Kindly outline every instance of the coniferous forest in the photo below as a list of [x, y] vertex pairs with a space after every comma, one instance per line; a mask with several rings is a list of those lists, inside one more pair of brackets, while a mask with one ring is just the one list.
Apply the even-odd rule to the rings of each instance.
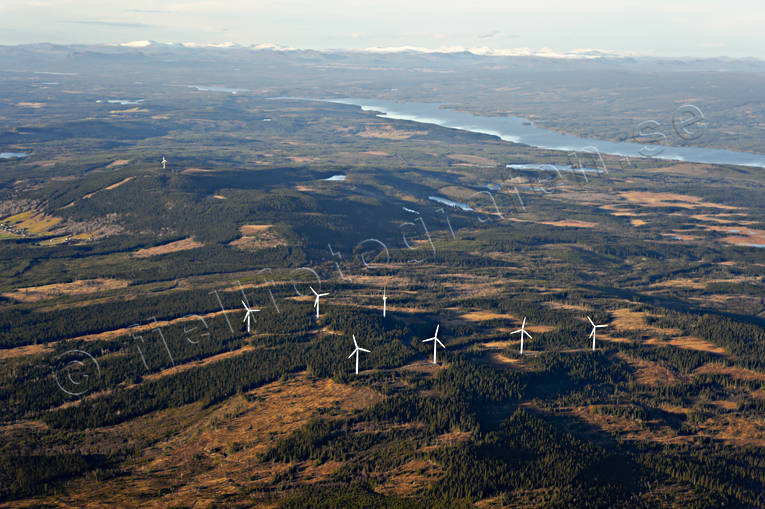
[[[644, 121], [684, 91], [677, 69], [712, 85], [693, 92], [715, 113], [745, 101], [756, 119], [765, 103], [755, 72], [729, 73], [727, 81], [701, 67], [592, 61], [588, 64], [509, 57], [183, 48], [156, 45], [143, 48], [0, 48], [0, 56], [15, 70], [0, 80], [0, 150], [29, 155], [0, 160], [0, 507], [198, 507], [359, 508], [482, 507], [765, 507], [765, 209], [762, 167], [699, 163], [538, 148], [485, 134], [385, 116], [347, 104], [299, 100], [303, 98], [373, 97], [444, 104], [485, 117], [538, 110], [560, 132], [619, 140], [626, 110]], [[762, 152], [761, 140], [731, 120], [712, 117], [709, 137], [685, 145]], [[577, 101], [596, 102], [610, 97], [609, 110], [583, 115]], [[57, 73], [58, 85], [44, 85], [36, 71]]]

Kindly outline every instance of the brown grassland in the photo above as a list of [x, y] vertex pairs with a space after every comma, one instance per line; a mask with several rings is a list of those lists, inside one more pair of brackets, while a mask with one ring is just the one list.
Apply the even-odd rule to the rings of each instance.
[[230, 244], [240, 249], [254, 251], [261, 249], [286, 245], [286, 240], [280, 235], [272, 229], [272, 225], [260, 225], [251, 224], [240, 226], [241, 237], [231, 242]]
[[[260, 455], [280, 439], [303, 425], [321, 409], [331, 409], [324, 417], [343, 417], [358, 409], [368, 408], [382, 398], [370, 389], [339, 384], [327, 379], [315, 379], [302, 372], [258, 388], [207, 409], [196, 403], [175, 409], [161, 411], [99, 432], [94, 442], [120, 440], [140, 444], [140, 450], [127, 475], [104, 481], [84, 478], [73, 482], [77, 485], [66, 496], [48, 498], [44, 501], [54, 507], [101, 507], [106, 506], [158, 508], [199, 505], [203, 507], [223, 503], [228, 506], [270, 507], [274, 505], [267, 492], [261, 492], [258, 488], [276, 487], [282, 496], [295, 491], [304, 485], [325, 479], [341, 465], [331, 461], [320, 465], [310, 461], [288, 464], [263, 462]], [[275, 483], [274, 479], [289, 469], [295, 471], [289, 482]], [[21, 501], [9, 507], [25, 507]]]
[[734, 210], [739, 208], [736, 207], [703, 201], [701, 197], [671, 193], [662, 193], [638, 191], [619, 192], [620, 196], [629, 202], [637, 204], [644, 207], [668, 207], [691, 208], [705, 207]]
[[133, 253], [133, 257], [138, 258], [143, 258], [187, 250], [198, 248], [203, 246], [203, 244], [194, 240], [192, 236], [187, 238], [150, 248], [139, 249]]
[[68, 283], [58, 283], [32, 287], [18, 288], [11, 292], [2, 293], [2, 296], [23, 302], [35, 302], [57, 297], [63, 295], [76, 295], [94, 293], [127, 287], [129, 282], [125, 280], [99, 278], [87, 280], [79, 280]]
[[413, 131], [399, 130], [385, 124], [379, 124], [381, 125], [370, 126], [366, 126], [364, 131], [357, 135], [364, 138], [374, 138], [390, 140], [405, 140], [417, 135], [426, 135], [429, 131]]

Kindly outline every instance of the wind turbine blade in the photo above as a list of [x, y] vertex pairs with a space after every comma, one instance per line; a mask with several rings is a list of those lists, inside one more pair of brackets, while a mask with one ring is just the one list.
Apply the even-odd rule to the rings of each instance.
[[249, 310], [248, 305], [242, 300], [241, 302], [245, 309]]
[[524, 331], [524, 332], [528, 339], [532, 339], [532, 337], [528, 332]]
[[246, 312], [245, 318], [244, 316], [243, 322], [246, 322], [249, 316], [249, 312], [247, 314]]
[[521, 329], [518, 330], [516, 330], [510, 333], [512, 334], [510, 335], [515, 334], [521, 332], [526, 332]]
[[522, 325], [522, 328], [526, 327], [525, 326], [526, 321], [526, 317], [524, 317]]
[[356, 354], [356, 350], [355, 350], [348, 356], [348, 360], [349, 359], [355, 355]]
[[314, 302], [314, 303], [313, 307], [317, 307], [319, 304], [319, 297], [317, 296]]
[[436, 338], [435, 341], [444, 348], [445, 348], [445, 346], [440, 340]]
[[429, 342], [435, 340], [433, 339], [437, 339], [433, 337], [434, 338], [429, 338], [422, 341], [425, 342]]
[[587, 318], [591, 325], [595, 326], [595, 324], [588, 315]]
[[325, 292], [327, 293], [317, 294], [317, 296], [321, 297], [329, 295], [329, 292]]
[[440, 324], [438, 324], [436, 330], [435, 335], [434, 333], [434, 338], [437, 338], [437, 336], [440, 326]]
[[317, 292], [311, 287], [313, 286], [309, 286], [310, 290], [316, 295], [318, 296]]
[[354, 344], [357, 349], [358, 347], [358, 345], [356, 340], [355, 335], [352, 335]]
[[369, 353], [370, 353], [370, 350], [369, 350], [362, 348], [359, 347], [358, 350], [362, 352]]
[[594, 327], [599, 328], [607, 327], [607, 325], [597, 325]]

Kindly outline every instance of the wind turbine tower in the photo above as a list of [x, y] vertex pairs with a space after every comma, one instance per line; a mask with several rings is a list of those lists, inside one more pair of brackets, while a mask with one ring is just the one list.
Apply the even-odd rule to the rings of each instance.
[[438, 323], [435, 333], [433, 337], [423, 340], [425, 342], [433, 341], [434, 348], [433, 353], [433, 364], [437, 364], [437, 346], [440, 345], [443, 349], [446, 346], [439, 340], [437, 336], [440, 326]]
[[358, 346], [355, 336], [353, 334], [353, 340], [355, 348], [353, 352], [348, 356], [348, 360], [355, 355], [356, 356], [355, 365], [355, 372], [357, 376], [359, 372], [359, 353], [361, 352], [370, 353], [370, 350], [365, 349]]
[[528, 337], [530, 339], [532, 339], [532, 337], [525, 329], [526, 317], [524, 317], [521, 329], [511, 332], [511, 336], [513, 334], [520, 333], [520, 355], [523, 355], [524, 339], [524, 335]]
[[589, 316], [587, 316], [588, 321], [589, 321], [593, 328], [590, 334], [590, 336], [592, 339], [592, 350], [595, 351], [596, 343], [596, 332], [597, 328], [603, 328], [608, 326], [606, 325], [597, 325], [593, 322]]
[[247, 330], [248, 333], [251, 333], [251, 320], [254, 316], [254, 312], [260, 312], [260, 309], [250, 308], [243, 300], [242, 302], [243, 306], [246, 311], [246, 314], [243, 321], [246, 322]]
[[318, 320], [319, 316], [320, 302], [320, 297], [323, 297], [329, 295], [329, 293], [322, 293], [320, 294], [315, 291], [310, 285], [309, 287], [313, 293], [316, 297], [314, 302], [314, 306], [316, 309], [316, 317]]

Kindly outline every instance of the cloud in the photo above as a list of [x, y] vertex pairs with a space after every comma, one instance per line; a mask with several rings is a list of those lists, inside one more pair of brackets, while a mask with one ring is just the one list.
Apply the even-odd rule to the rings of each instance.
[[123, 9], [124, 12], [140, 13], [159, 14], [163, 14], [171, 12], [171, 11], [164, 9]]
[[[765, 51], [765, 32], [761, 31], [762, 16], [754, 15], [762, 10], [756, 0], [732, 0], [721, 7], [719, 1], [703, 0], [668, 2], [664, 0], [629, 0], [621, 3], [602, 0], [549, 0], [545, 2], [509, 2], [501, 0], [481, 0], [477, 2], [444, 2], [439, 0], [329, 0], [319, 2], [304, 0], [136, 0], [129, 2], [105, 2], [101, 0], [0, 0], [0, 43], [56, 42], [111, 43], [149, 39], [218, 43], [229, 41], [246, 46], [265, 40], [289, 46], [323, 49], [346, 47], [358, 48], [367, 46], [429, 48], [462, 46], [483, 53], [492, 53], [482, 47], [509, 48], [508, 53], [557, 53], [540, 49], [547, 47], [582, 58], [594, 55], [572, 53], [569, 48], [601, 48], [661, 55], [713, 56], [723, 51], [730, 56], [762, 56]], [[514, 49], [523, 45], [535, 50]]]
[[122, 28], [152, 28], [157, 27], [157, 25], [144, 23], [140, 22], [121, 22], [97, 20], [68, 20], [67, 23], [79, 24], [94, 25], [98, 26]]
[[479, 33], [478, 38], [483, 39], [487, 39], [494, 38], [503, 34], [500, 30], [493, 30], [489, 32], [484, 34], [480, 34]]

